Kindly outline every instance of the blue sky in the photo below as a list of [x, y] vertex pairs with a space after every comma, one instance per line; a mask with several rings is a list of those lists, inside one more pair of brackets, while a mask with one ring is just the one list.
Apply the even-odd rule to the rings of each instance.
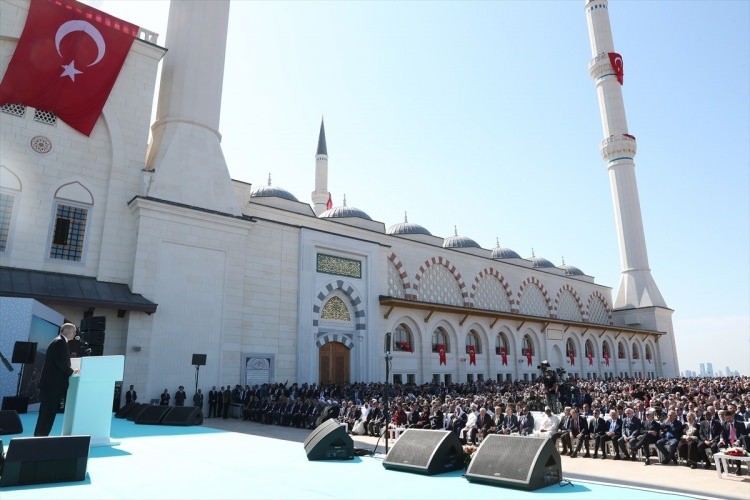
[[[221, 122], [222, 144], [232, 178], [255, 184], [265, 183], [270, 171], [273, 181], [307, 202], [314, 187], [314, 156], [321, 115], [325, 115], [329, 157], [329, 188], [337, 206], [343, 199], [389, 226], [402, 221], [404, 213], [439, 237], [453, 235], [454, 227], [489, 249], [497, 240], [528, 258], [533, 251], [559, 265], [562, 258], [616, 291], [620, 269], [609, 181], [598, 147], [603, 135], [595, 90], [587, 69], [591, 56], [583, 1], [388, 2], [236, 1], [231, 3]], [[736, 369], [750, 375], [750, 57], [750, 1], [692, 1], [668, 2], [611, 0], [608, 4], [616, 49], [624, 57], [624, 99], [630, 133], [638, 138], [636, 172], [652, 273], [669, 307], [675, 310], [673, 318], [681, 370], [697, 370], [699, 362], [713, 362], [715, 370]], [[105, 1], [86, 2], [160, 34], [160, 45], [166, 44], [167, 1]]]

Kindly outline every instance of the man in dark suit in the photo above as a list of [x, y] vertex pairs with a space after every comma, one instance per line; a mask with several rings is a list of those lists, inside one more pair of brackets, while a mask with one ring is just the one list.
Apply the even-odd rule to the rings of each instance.
[[[724, 414], [724, 422], [722, 426], [721, 438], [718, 443], [718, 448], [737, 447], [747, 450], [750, 445], [750, 439], [746, 433], [746, 428], [744, 422], [736, 420], [734, 413], [730, 410], [726, 410]], [[736, 475], [741, 475], [741, 461], [736, 461]]]
[[655, 444], [659, 438], [661, 427], [661, 425], [655, 417], [655, 410], [649, 409], [646, 413], [646, 420], [642, 424], [642, 428], [643, 432], [636, 442], [636, 446], [630, 453], [637, 453], [637, 449], [642, 449], [643, 453], [646, 458], [645, 463], [647, 466], [651, 464], [649, 455], [650, 451], [649, 448], [650, 444]]
[[69, 378], [74, 372], [71, 366], [68, 342], [74, 338], [76, 333], [76, 326], [70, 323], [65, 323], [61, 328], [58, 336], [51, 341], [47, 349], [39, 383], [40, 397], [40, 406], [34, 436], [49, 436], [60, 402], [66, 395], [69, 383]]
[[530, 435], [533, 433], [534, 425], [534, 419], [532, 414], [528, 410], [525, 406], [522, 406], [519, 418], [519, 431], [522, 436]]
[[518, 417], [513, 413], [513, 409], [511, 405], [507, 405], [505, 412], [505, 416], [500, 427], [498, 428], [497, 433], [500, 434], [508, 435], [519, 432], [519, 424]]
[[[585, 457], [589, 457], [589, 430], [587, 418], [579, 414], [578, 409], [575, 408], [571, 410], [571, 417], [569, 421], [568, 438], [571, 451], [569, 456], [575, 459], [583, 444], [585, 446]], [[573, 440], [577, 440], [577, 444], [573, 450]]]
[[[628, 407], [625, 411], [625, 416], [622, 429], [622, 435], [617, 444], [622, 452], [625, 459], [635, 460], [635, 444], [640, 433], [641, 429], [641, 420], [634, 414], [634, 410]], [[628, 447], [631, 451], [630, 455], [628, 452]]]
[[229, 385], [227, 385], [222, 395], [221, 401], [223, 409], [222, 410], [222, 418], [227, 420], [231, 401], [231, 390]]
[[590, 437], [594, 437], [594, 452], [593, 457], [594, 459], [598, 458], [598, 452], [601, 440], [601, 436], [605, 434], [607, 430], [607, 423], [603, 417], [601, 417], [600, 411], [597, 407], [594, 411], [594, 417], [590, 423], [589, 427]]
[[184, 386], [179, 386], [178, 391], [176, 391], [174, 399], [175, 399], [175, 406], [184, 406], [184, 402], [186, 398], [186, 394], [184, 390]]
[[675, 410], [670, 410], [667, 415], [667, 420], [662, 427], [663, 435], [656, 443], [656, 447], [662, 454], [661, 464], [667, 464], [672, 460], [676, 465], [677, 461], [676, 452], [679, 441], [682, 436], [683, 429], [683, 425], [680, 419], [678, 419]]
[[704, 415], [704, 419], [700, 424], [699, 437], [699, 441], [697, 445], [697, 455], [699, 459], [704, 461], [704, 468], [709, 469], [712, 464], [708, 457], [707, 451], [709, 450], [713, 453], [718, 453], [718, 443], [721, 438], [722, 428], [722, 424], [717, 415], [713, 406], [709, 406]]
[[126, 405], [137, 402], [137, 394], [135, 390], [134, 389], [134, 385], [130, 385], [129, 389], [126, 393]]

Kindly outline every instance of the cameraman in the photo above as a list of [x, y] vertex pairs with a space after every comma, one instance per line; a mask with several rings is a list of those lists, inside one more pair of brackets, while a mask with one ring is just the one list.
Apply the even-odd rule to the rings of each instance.
[[551, 408], [553, 412], [557, 412], [558, 392], [558, 382], [556, 374], [552, 369], [548, 367], [543, 377], [542, 381], [544, 385], [546, 396], [546, 405]]

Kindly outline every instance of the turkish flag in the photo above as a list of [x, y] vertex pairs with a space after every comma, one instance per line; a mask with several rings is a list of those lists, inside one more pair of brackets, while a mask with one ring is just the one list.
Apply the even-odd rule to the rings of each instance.
[[530, 366], [532, 365], [532, 356], [531, 349], [527, 349], [526, 348], [525, 353], [527, 360], [527, 365]]
[[439, 355], [439, 362], [442, 366], [443, 365], [447, 363], [445, 345], [443, 344], [437, 344], [437, 347]]
[[613, 52], [614, 53], [608, 53], [609, 59], [612, 67], [615, 72], [618, 81], [622, 86], [623, 82], [623, 60], [621, 55]]
[[590, 351], [589, 353], [588, 351], [587, 356], [589, 363], [590, 366], [593, 365], [593, 355]]
[[575, 364], [575, 355], [573, 351], [569, 349], [568, 354], [568, 355], [570, 359], [571, 366], [574, 366]]
[[470, 364], [476, 365], [475, 345], [470, 345], [468, 349], [469, 349], [469, 356]]
[[605, 364], [606, 366], [610, 366], [610, 358], [608, 353], [606, 353], [604, 354]]
[[326, 205], [326, 209], [329, 210], [333, 208], [333, 204], [331, 194], [329, 191], [328, 201], [327, 199]]
[[139, 28], [98, 10], [72, 0], [31, 0], [28, 16], [20, 39], [0, 85], [0, 104], [21, 104], [52, 112], [73, 128], [89, 136], [108, 98]]
[[505, 347], [501, 347], [500, 352], [502, 363], [502, 365], [507, 365], [507, 352]]
[[407, 342], [402, 342], [401, 345], [402, 350], [408, 352], [412, 352], [412, 350], [410, 344]]

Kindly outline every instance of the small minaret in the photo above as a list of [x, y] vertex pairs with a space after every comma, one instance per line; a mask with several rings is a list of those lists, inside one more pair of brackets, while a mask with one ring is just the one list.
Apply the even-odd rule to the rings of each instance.
[[613, 200], [622, 271], [614, 308], [667, 307], [665, 302], [651, 274], [649, 265], [635, 173], [636, 140], [628, 131], [621, 86], [614, 66], [622, 67], [622, 58], [615, 53], [608, 12], [608, 0], [586, 0], [586, 10], [592, 54], [589, 70], [596, 87], [605, 137], [601, 144], [601, 153], [608, 167]]
[[146, 192], [147, 196], [235, 215], [241, 213], [221, 147], [219, 128], [222, 90], [229, 12], [229, 0], [172, 1], [170, 5], [166, 44], [168, 51], [164, 58], [156, 119], [152, 127], [152, 139], [147, 153], [146, 172], [151, 172], [151, 180]]
[[329, 199], [328, 182], [328, 158], [323, 117], [321, 123], [318, 143], [316, 155], [315, 184], [315, 189], [312, 193], [312, 198], [314, 213], [318, 216], [326, 211], [326, 205]]
[[607, 0], [586, 0], [585, 9], [589, 31], [592, 56], [588, 69], [596, 87], [604, 135], [600, 150], [609, 174], [621, 263], [621, 277], [612, 313], [613, 323], [652, 330], [664, 333], [658, 340], [659, 359], [649, 366], [644, 366], [644, 370], [653, 370], [656, 376], [673, 377], [680, 375], [672, 322], [672, 310], [668, 308], [651, 274], [648, 258], [635, 172], [634, 158], [637, 148], [635, 137], [628, 132], [622, 92], [623, 76], [623, 59], [614, 49]]

